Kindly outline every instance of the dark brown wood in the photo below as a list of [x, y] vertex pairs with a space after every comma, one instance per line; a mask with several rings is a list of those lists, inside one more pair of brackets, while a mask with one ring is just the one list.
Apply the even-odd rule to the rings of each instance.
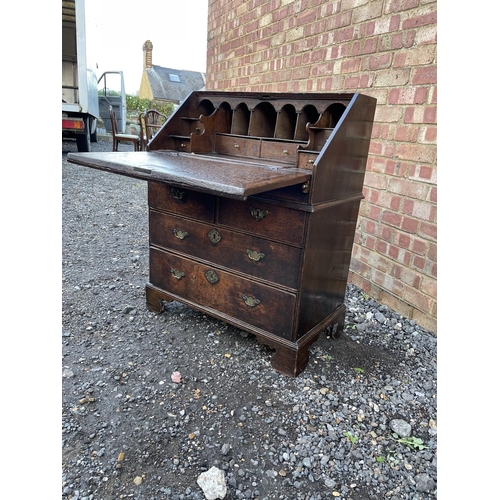
[[193, 154], [186, 154], [169, 151], [154, 151], [140, 152], [90, 153], [83, 154], [73, 153], [68, 153], [68, 161], [77, 164], [141, 179], [165, 182], [179, 187], [190, 188], [194, 190], [243, 200], [252, 195], [269, 190], [292, 185], [308, 181], [311, 177], [311, 171], [295, 168], [279, 169], [269, 161], [265, 163], [254, 164], [250, 170], [245, 162], [235, 162], [221, 156], [208, 156]]
[[207, 224], [150, 209], [149, 221], [150, 225], [150, 244], [162, 248], [192, 256], [204, 261], [210, 262], [224, 268], [235, 270], [262, 280], [296, 290], [298, 286], [299, 271], [302, 259], [302, 250], [296, 247], [233, 231], [216, 224]]
[[[295, 301], [295, 294], [290, 293], [225, 271], [215, 266], [206, 264], [155, 248], [150, 247], [150, 280], [151, 284], [177, 297], [186, 299], [220, 311], [231, 317], [236, 317], [244, 322], [266, 330], [273, 334], [289, 339], [292, 332]], [[270, 316], [274, 318], [272, 324], [269, 320]]]
[[300, 210], [296, 210], [254, 199], [243, 203], [237, 200], [233, 200], [225, 198], [220, 198], [217, 220], [219, 224], [277, 241], [298, 245], [302, 244], [304, 237], [304, 231], [306, 220], [306, 213]]
[[180, 214], [186, 217], [191, 217], [204, 222], [213, 222], [215, 219], [215, 198], [212, 194], [200, 193], [192, 190], [177, 188], [161, 182], [149, 182], [148, 187], [148, 202], [150, 207], [176, 214]]
[[311, 345], [325, 328], [336, 324], [336, 336], [343, 330], [345, 319], [345, 292], [362, 190], [376, 100], [359, 94], [272, 94], [200, 91], [192, 93], [149, 141], [147, 152], [68, 154], [68, 161], [82, 165], [147, 180], [149, 189], [150, 279], [146, 286], [146, 303], [148, 308], [159, 313], [168, 309], [168, 302], [176, 300], [251, 333], [275, 351], [270, 361], [276, 371], [294, 378], [306, 368]]

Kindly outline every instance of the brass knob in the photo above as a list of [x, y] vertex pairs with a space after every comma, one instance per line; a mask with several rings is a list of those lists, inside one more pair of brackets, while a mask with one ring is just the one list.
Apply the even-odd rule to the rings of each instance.
[[284, 149], [286, 150], [283, 150], [283, 154], [288, 155], [288, 150]]
[[239, 144], [234, 144], [234, 148], [238, 149], [240, 147]]

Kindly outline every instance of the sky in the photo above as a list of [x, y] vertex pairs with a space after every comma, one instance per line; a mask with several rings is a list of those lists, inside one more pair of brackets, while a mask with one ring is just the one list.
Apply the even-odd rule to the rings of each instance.
[[105, 71], [124, 71], [125, 89], [127, 94], [136, 95], [139, 89], [143, 67], [143, 55], [142, 46], [147, 39], [153, 43], [153, 64], [169, 68], [206, 72], [208, 0], [142, 0], [132, 3], [121, 0], [86, 0], [95, 2], [92, 8], [96, 9], [95, 21], [97, 26], [97, 45], [93, 47], [95, 59], [98, 65], [97, 78]]

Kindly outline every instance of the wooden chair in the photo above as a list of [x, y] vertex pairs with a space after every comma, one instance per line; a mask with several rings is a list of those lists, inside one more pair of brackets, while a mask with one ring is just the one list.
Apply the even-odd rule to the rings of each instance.
[[114, 152], [118, 151], [118, 144], [121, 142], [132, 142], [134, 146], [134, 151], [140, 150], [141, 143], [141, 139], [139, 136], [131, 134], [126, 134], [118, 133], [117, 121], [115, 113], [110, 106], [110, 118], [112, 127], [113, 143], [113, 150]]
[[158, 110], [149, 109], [139, 115], [139, 119], [141, 134], [141, 150], [146, 150], [146, 146], [149, 141], [163, 125], [167, 119], [167, 116], [157, 111]]

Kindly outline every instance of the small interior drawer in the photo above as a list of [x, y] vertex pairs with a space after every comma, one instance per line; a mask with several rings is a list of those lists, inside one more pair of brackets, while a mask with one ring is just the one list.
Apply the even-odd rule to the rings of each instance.
[[181, 152], [191, 152], [191, 143], [189, 135], [185, 137], [181, 136], [175, 136], [173, 135], [169, 137], [172, 141], [172, 145], [173, 149], [174, 149]]
[[260, 155], [260, 139], [256, 138], [250, 138], [233, 135], [226, 135], [216, 134], [215, 143], [215, 151], [220, 154], [234, 155], [258, 158]]
[[298, 156], [297, 167], [299, 168], [312, 169], [317, 157], [319, 153], [318, 152], [300, 151], [298, 152]]
[[297, 143], [282, 141], [276, 141], [262, 140], [261, 147], [261, 158], [267, 158], [287, 162], [295, 165], [297, 157]]

